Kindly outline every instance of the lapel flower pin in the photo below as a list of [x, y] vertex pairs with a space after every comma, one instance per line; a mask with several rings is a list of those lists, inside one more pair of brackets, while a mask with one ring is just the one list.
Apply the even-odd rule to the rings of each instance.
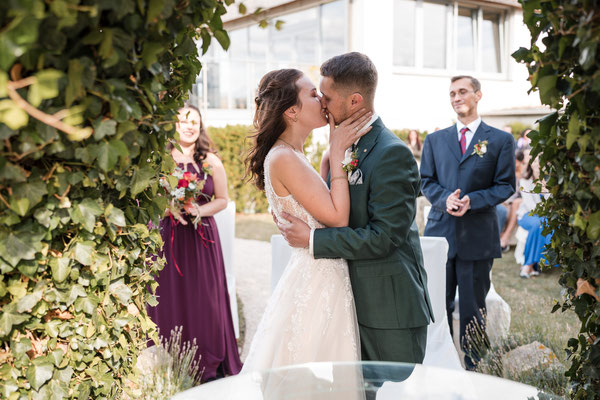
[[474, 149], [472, 155], [476, 154], [480, 157], [482, 157], [486, 154], [487, 150], [488, 141], [487, 140], [481, 141], [479, 140], [477, 144], [474, 145]]
[[344, 171], [348, 173], [350, 173], [356, 169], [358, 165], [358, 156], [356, 150], [355, 150], [348, 156], [342, 161], [342, 166]]

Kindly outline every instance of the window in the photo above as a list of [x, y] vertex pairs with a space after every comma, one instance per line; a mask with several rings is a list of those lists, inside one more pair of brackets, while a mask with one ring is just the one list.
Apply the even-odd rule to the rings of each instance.
[[415, 66], [415, 8], [416, 2], [413, 0], [397, 0], [394, 9], [394, 45], [393, 56], [394, 64], [409, 67]]
[[346, 0], [338, 0], [295, 12], [275, 17], [284, 22], [281, 30], [276, 30], [272, 24], [267, 29], [259, 28], [255, 22], [250, 26], [230, 31], [231, 44], [228, 52], [223, 51], [217, 44], [213, 44], [203, 59], [202, 76], [197, 79], [193, 93], [203, 108], [236, 109], [248, 109], [253, 107], [256, 88], [263, 75], [270, 70], [288, 67], [299, 68], [313, 77], [322, 62], [331, 57], [346, 52], [347, 23], [346, 18]]
[[425, 2], [423, 5], [423, 66], [426, 68], [446, 68], [446, 5], [435, 3]]
[[394, 65], [427, 71], [450, 71], [451, 74], [465, 72], [479, 72], [499, 74], [504, 72], [502, 55], [505, 18], [506, 9], [489, 6], [482, 7], [450, 0], [394, 0], [394, 25], [393, 58]]

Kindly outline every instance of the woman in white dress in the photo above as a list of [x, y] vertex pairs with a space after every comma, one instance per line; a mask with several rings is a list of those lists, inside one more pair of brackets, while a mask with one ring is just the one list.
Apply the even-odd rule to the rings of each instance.
[[[255, 185], [265, 192], [273, 213], [280, 220], [283, 211], [305, 221], [312, 228], [339, 227], [348, 225], [350, 204], [347, 174], [342, 167], [346, 150], [371, 128], [363, 129], [371, 117], [371, 113], [359, 112], [336, 127], [330, 117], [330, 139], [331, 191], [302, 152], [304, 142], [312, 130], [327, 124], [327, 115], [315, 86], [300, 70], [284, 69], [268, 72], [259, 84], [254, 121], [256, 132], [254, 145], [246, 161]], [[353, 297], [346, 261], [341, 259], [314, 259], [307, 249], [292, 249], [291, 258], [269, 301], [252, 342], [242, 372], [266, 370], [289, 365], [321, 361], [360, 361], [360, 344]]]

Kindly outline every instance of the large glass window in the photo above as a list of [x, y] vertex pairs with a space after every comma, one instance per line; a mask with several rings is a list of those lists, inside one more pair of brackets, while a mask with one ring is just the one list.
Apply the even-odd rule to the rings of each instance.
[[416, 2], [413, 0], [397, 0], [394, 5], [394, 43], [393, 56], [394, 64], [404, 66], [415, 66], [415, 16]]
[[483, 63], [482, 67], [485, 72], [501, 72], [501, 64], [500, 27], [501, 15], [497, 12], [483, 12], [482, 37], [482, 59]]
[[437, 68], [442, 69], [446, 67], [446, 5], [435, 3], [423, 2], [423, 66], [427, 68]]
[[345, 0], [338, 0], [307, 9], [275, 17], [273, 19], [283, 21], [282, 29], [278, 30], [272, 25], [265, 29], [257, 27], [257, 23], [247, 27], [229, 31], [231, 44], [228, 52], [222, 51], [217, 44], [213, 45], [203, 60], [203, 79], [197, 79], [196, 88], [193, 94], [199, 98], [202, 105], [209, 108], [238, 109], [247, 109], [252, 107], [256, 89], [261, 78], [267, 71], [279, 68], [291, 67], [298, 68], [313, 76], [322, 62], [331, 57], [346, 52], [347, 21]]
[[394, 24], [393, 61], [394, 65], [422, 70], [438, 70], [450, 73], [473, 72], [497, 73], [504, 73], [502, 55], [505, 18], [506, 10], [501, 6], [487, 5], [477, 6], [475, 2], [463, 3], [459, 0], [394, 0]]
[[456, 39], [457, 52], [456, 65], [459, 70], [474, 70], [475, 66], [475, 31], [476, 11], [468, 8], [459, 7], [457, 19], [457, 41]]

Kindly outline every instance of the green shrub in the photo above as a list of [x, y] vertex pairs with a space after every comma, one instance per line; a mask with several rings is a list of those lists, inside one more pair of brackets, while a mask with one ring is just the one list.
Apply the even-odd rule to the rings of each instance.
[[[556, 1], [522, 0], [524, 21], [531, 33], [530, 49], [521, 48], [512, 56], [527, 65], [533, 90], [539, 91], [541, 102], [557, 111], [539, 120], [539, 131], [530, 132], [533, 147], [532, 157], [539, 155], [540, 171], [552, 196], [538, 206], [536, 212], [548, 220], [543, 233], [554, 232], [547, 257], [549, 265], [560, 265], [563, 272], [559, 280], [566, 299], [555, 305], [554, 310], [573, 310], [581, 321], [579, 337], [568, 339], [567, 350], [571, 364], [566, 373], [571, 385], [569, 395], [577, 399], [600, 398], [600, 302], [598, 297], [600, 282], [600, 161], [598, 156], [600, 148], [600, 21], [598, 17], [598, 1]], [[535, 190], [539, 193], [542, 189], [541, 183]]]
[[[406, 129], [393, 129], [392, 131], [395, 135], [406, 143], [408, 144], [408, 135], [411, 129], [404, 128]], [[428, 132], [426, 131], [422, 131], [416, 130], [421, 140], [421, 143], [424, 143], [425, 137], [427, 136]]]
[[158, 230], [148, 230], [149, 220], [157, 222], [165, 207], [165, 198], [156, 197], [158, 173], [169, 171], [174, 163], [163, 153], [169, 139], [174, 137], [174, 117], [201, 68], [194, 39], [200, 36], [203, 49], [208, 47], [212, 33], [226, 48], [230, 39], [222, 29], [221, 16], [225, 11], [222, 2], [214, 0], [167, 1], [163, 0], [9, 0], [0, 2], [0, 273], [0, 398], [104, 399], [120, 397], [123, 391], [133, 389], [135, 358], [149, 335], [155, 337], [154, 326], [145, 312], [147, 302], [153, 303], [154, 276], [161, 267], [161, 261], [152, 259], [162, 245]]

